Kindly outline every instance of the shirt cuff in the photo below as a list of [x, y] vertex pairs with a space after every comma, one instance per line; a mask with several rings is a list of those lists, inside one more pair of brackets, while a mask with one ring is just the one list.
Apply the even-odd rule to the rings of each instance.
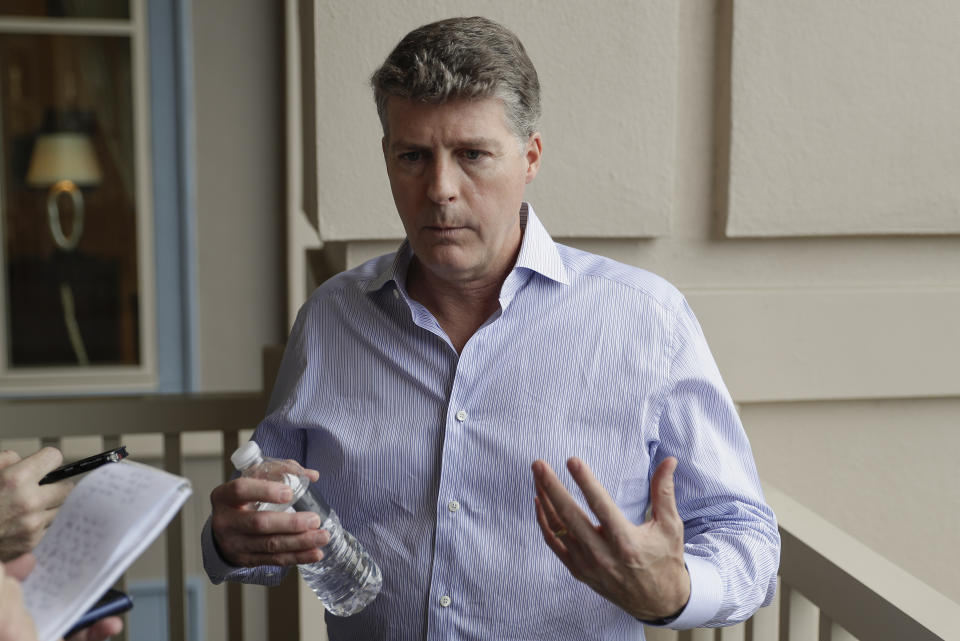
[[702, 558], [685, 553], [684, 558], [690, 578], [690, 596], [686, 605], [677, 617], [661, 626], [644, 622], [652, 627], [665, 627], [673, 629], [688, 629], [701, 627], [714, 618], [721, 606], [723, 594], [723, 587], [720, 575], [712, 563]]
[[211, 527], [211, 518], [208, 517], [204, 525], [201, 536], [201, 544], [203, 564], [205, 571], [213, 584], [219, 584], [241, 569], [231, 565], [221, 557], [214, 540]]
[[204, 568], [211, 582], [216, 585], [226, 580], [260, 584], [269, 586], [278, 585], [283, 579], [289, 568], [269, 565], [252, 568], [233, 566], [222, 557], [212, 535], [211, 517], [208, 517], [201, 534], [201, 544], [203, 563]]

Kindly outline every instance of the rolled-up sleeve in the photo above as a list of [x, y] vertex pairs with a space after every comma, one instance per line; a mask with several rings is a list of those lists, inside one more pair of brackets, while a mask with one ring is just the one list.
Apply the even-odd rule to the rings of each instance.
[[759, 608], [770, 603], [775, 593], [780, 551], [780, 539], [774, 514], [764, 499], [751, 449], [731, 397], [724, 384], [700, 327], [688, 305], [683, 301], [676, 313], [673, 334], [673, 354], [669, 378], [658, 422], [658, 433], [652, 457], [651, 473], [667, 456], [675, 456], [679, 462], [675, 475], [676, 496], [679, 513], [684, 522], [685, 555], [691, 578], [691, 597], [686, 607], [668, 627], [681, 629], [730, 625], [748, 618]]

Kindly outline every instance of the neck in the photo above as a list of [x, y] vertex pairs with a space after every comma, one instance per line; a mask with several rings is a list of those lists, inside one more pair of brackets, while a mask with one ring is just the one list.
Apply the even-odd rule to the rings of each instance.
[[407, 287], [409, 295], [429, 310], [447, 334], [459, 354], [468, 340], [499, 307], [499, 294], [503, 283], [513, 266], [513, 261], [502, 273], [490, 278], [465, 281], [452, 281], [439, 277], [423, 267], [415, 257], [411, 261], [407, 276]]

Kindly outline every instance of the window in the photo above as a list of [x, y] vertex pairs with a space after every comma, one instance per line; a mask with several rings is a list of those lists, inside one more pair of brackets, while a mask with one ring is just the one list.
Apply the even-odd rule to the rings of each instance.
[[[148, 16], [145, 0], [58, 0], [5, 0], [0, 6], [0, 143], [4, 149], [0, 178], [0, 256], [4, 272], [0, 284], [0, 395], [189, 390], [189, 309], [183, 257], [187, 256], [189, 203], [183, 197], [188, 153], [183, 151], [183, 80], [176, 63], [178, 27], [175, 3], [152, 3]], [[156, 309], [163, 308], [164, 318], [159, 323]]]

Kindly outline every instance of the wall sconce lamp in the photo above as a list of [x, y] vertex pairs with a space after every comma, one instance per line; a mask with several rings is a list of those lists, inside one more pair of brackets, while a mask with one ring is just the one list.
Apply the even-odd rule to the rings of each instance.
[[[47, 202], [47, 219], [50, 231], [57, 246], [66, 251], [73, 251], [77, 246], [83, 233], [84, 219], [84, 208], [83, 197], [80, 187], [93, 187], [102, 183], [102, 174], [90, 136], [83, 132], [60, 131], [40, 134], [35, 143], [26, 178], [27, 184], [32, 187], [49, 187]], [[60, 214], [60, 200], [65, 194], [72, 200], [73, 220], [69, 235], [64, 234]]]
[[[81, 187], [92, 187], [100, 184], [103, 178], [90, 135], [84, 131], [48, 129], [37, 136], [26, 177], [26, 181], [29, 187], [49, 187], [46, 205], [48, 226], [56, 245], [65, 252], [74, 252], [82, 236], [84, 224], [84, 205]], [[76, 315], [73, 288], [62, 275], [59, 289], [66, 331], [78, 363], [84, 367], [90, 363]], [[68, 235], [63, 232], [60, 211], [60, 200], [66, 194], [72, 201], [73, 221]]]

